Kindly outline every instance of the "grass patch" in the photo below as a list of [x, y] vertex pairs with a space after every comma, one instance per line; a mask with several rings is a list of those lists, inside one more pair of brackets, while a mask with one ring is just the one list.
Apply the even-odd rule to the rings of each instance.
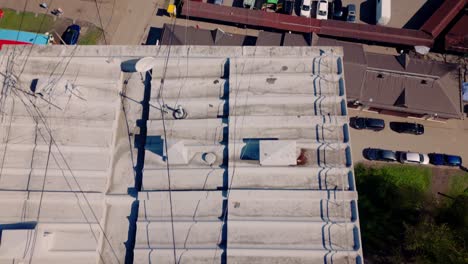
[[3, 9], [4, 13], [4, 17], [0, 21], [0, 28], [15, 30], [19, 30], [38, 33], [44, 33], [51, 29], [54, 24], [54, 20], [51, 15], [39, 14], [36, 17], [35, 13], [29, 12], [20, 12], [18, 15], [16, 11], [9, 9]]
[[451, 178], [449, 188], [449, 195], [455, 197], [464, 193], [468, 194], [468, 173], [461, 173], [463, 174], [459, 174], [451, 176]]
[[396, 187], [401, 188], [410, 188], [418, 191], [424, 193], [428, 191], [430, 186], [431, 179], [432, 173], [430, 168], [426, 167], [413, 166], [405, 165], [388, 165], [376, 167], [369, 167], [359, 164], [356, 167], [357, 172], [355, 173], [367, 177], [379, 177], [383, 181]]
[[78, 43], [80, 45], [96, 45], [99, 41], [101, 39], [102, 35], [103, 34], [101, 29], [96, 27], [90, 27], [86, 32], [86, 33], [81, 35], [79, 40]]

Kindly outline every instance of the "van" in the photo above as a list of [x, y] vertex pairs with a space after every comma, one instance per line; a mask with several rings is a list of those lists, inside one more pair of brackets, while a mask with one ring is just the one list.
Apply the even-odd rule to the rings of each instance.
[[381, 25], [387, 25], [389, 22], [391, 18], [391, 0], [376, 0], [376, 24]]

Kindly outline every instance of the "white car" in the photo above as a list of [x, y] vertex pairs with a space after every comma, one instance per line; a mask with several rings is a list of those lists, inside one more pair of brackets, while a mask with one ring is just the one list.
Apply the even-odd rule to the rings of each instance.
[[423, 154], [410, 152], [401, 152], [399, 156], [399, 161], [402, 163], [425, 164], [429, 164], [429, 157], [427, 154]]
[[319, 0], [318, 4], [317, 5], [316, 19], [322, 20], [326, 20], [328, 17], [328, 0]]
[[301, 7], [300, 15], [304, 17], [310, 17], [311, 15], [311, 8], [312, 0], [303, 0]]

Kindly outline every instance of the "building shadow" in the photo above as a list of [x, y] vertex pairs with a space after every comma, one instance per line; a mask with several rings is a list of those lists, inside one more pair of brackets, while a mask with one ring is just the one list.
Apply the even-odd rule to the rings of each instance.
[[129, 227], [127, 235], [127, 240], [124, 244], [126, 249], [125, 259], [125, 263], [133, 263], [134, 257], [134, 249], [136, 240], [137, 222], [138, 218], [139, 202], [140, 201], [136, 200], [132, 203], [130, 214], [127, 219], [128, 219], [129, 223]]
[[429, 0], [425, 2], [425, 3], [406, 23], [403, 27], [403, 28], [410, 29], [416, 29], [414, 30], [420, 29], [423, 24], [428, 20], [441, 5], [443, 2], [443, 0]]
[[300, 16], [300, 12], [302, 3], [302, 0], [296, 0], [294, 6], [294, 13], [298, 16]]
[[156, 13], [156, 16], [167, 16], [170, 14], [168, 14], [166, 9], [160, 8], [159, 7]]
[[257, 37], [251, 36], [245, 36], [245, 38], [242, 45], [245, 46], [255, 46], [256, 44]]
[[160, 42], [161, 41], [162, 33], [163, 29], [161, 28], [151, 27], [149, 31], [147, 39], [145, 45], [156, 45], [159, 39]]
[[370, 24], [376, 24], [376, 0], [365, 0], [367, 1], [361, 3], [360, 6], [360, 12], [359, 10], [360, 15], [359, 19], [364, 22]]
[[239, 7], [243, 8], [243, 0], [233, 0], [233, 2], [232, 6], [235, 7]]

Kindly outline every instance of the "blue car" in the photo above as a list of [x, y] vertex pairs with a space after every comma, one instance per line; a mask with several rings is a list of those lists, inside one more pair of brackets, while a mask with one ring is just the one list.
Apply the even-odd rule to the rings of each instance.
[[349, 4], [347, 7], [347, 14], [346, 21], [348, 22], [355, 23], [356, 21], [356, 6], [353, 4]]
[[79, 25], [75, 24], [69, 26], [66, 30], [62, 35], [61, 37], [65, 45], [76, 45], [78, 41], [80, 34], [81, 28]]
[[395, 152], [390, 150], [378, 149], [372, 148], [368, 148], [364, 150], [363, 149], [363, 154], [366, 159], [373, 161], [385, 161], [390, 162], [397, 161], [397, 156]]
[[430, 163], [437, 166], [443, 165], [448, 166], [460, 166], [462, 163], [462, 159], [460, 156], [443, 154], [437, 153], [431, 153], [428, 155], [430, 159]]

